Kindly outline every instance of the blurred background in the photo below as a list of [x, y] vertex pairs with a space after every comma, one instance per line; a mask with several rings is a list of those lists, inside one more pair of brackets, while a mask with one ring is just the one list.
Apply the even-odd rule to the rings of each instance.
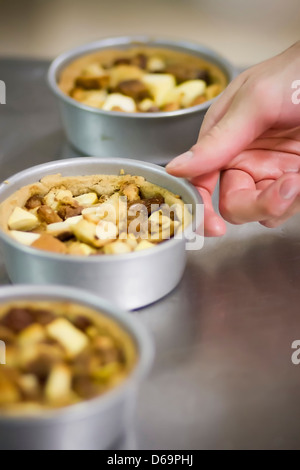
[[265, 59], [281, 51], [299, 39], [300, 9], [300, 0], [252, 0], [251, 2], [239, 0], [104, 0], [0, 0], [0, 56], [18, 56], [42, 58], [52, 58], [68, 48], [106, 36], [139, 33], [168, 36], [193, 40], [211, 47], [239, 66], [247, 66]]

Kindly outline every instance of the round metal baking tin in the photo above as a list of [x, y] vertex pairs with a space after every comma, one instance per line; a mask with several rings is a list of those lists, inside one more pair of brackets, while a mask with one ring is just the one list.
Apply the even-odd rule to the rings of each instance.
[[162, 164], [166, 163], [178, 154], [182, 153], [196, 143], [202, 121], [213, 99], [197, 106], [172, 112], [144, 113], [126, 113], [106, 111], [81, 104], [61, 91], [57, 84], [61, 71], [69, 64], [81, 56], [105, 49], [125, 49], [136, 46], [162, 48], [167, 48], [201, 57], [218, 66], [225, 74], [229, 83], [237, 74], [236, 69], [224, 58], [207, 47], [198, 44], [185, 41], [143, 36], [127, 36], [102, 39], [73, 49], [64, 53], [54, 60], [50, 67], [48, 74], [48, 84], [58, 99], [63, 125], [68, 139], [73, 146], [83, 154], [93, 156], [104, 157], [108, 155], [112, 157], [137, 159]]
[[[185, 249], [186, 241], [184, 237], [170, 239], [152, 249], [120, 255], [106, 255], [99, 257], [85, 257], [53, 254], [49, 252], [38, 250], [22, 245], [1, 230], [0, 237], [6, 269], [12, 282], [16, 284], [35, 284], [39, 285], [50, 284], [61, 285], [82, 288], [92, 292], [112, 302], [117, 306], [130, 310], [136, 309], [152, 303], [162, 298], [174, 289], [182, 278], [186, 264], [186, 253]], [[8, 179], [8, 184], [3, 183], [0, 187], [0, 203], [22, 187], [38, 181], [47, 175], [60, 173], [65, 176], [74, 176], [94, 174], [119, 174], [122, 168], [126, 174], [143, 176], [149, 181], [167, 189], [181, 196], [184, 202], [191, 205], [194, 217], [192, 225], [186, 229], [188, 233], [197, 228], [195, 216], [197, 204], [202, 204], [202, 200], [197, 190], [188, 181], [168, 175], [165, 169], [154, 164], [123, 159], [113, 159], [81, 158], [56, 161], [30, 168]]]
[[39, 287], [27, 285], [28, 286], [12, 286], [0, 288], [0, 304], [16, 301], [67, 301], [82, 304], [102, 313], [116, 322], [129, 333], [137, 348], [138, 358], [136, 366], [124, 383], [101, 396], [81, 403], [57, 410], [44, 411], [38, 414], [30, 416], [6, 415], [0, 414], [0, 450], [92, 450], [107, 449], [116, 443], [134, 424], [134, 413], [138, 388], [149, 372], [153, 361], [154, 351], [152, 339], [143, 325], [138, 319], [121, 311], [104, 300], [85, 291], [57, 286], [49, 286]]

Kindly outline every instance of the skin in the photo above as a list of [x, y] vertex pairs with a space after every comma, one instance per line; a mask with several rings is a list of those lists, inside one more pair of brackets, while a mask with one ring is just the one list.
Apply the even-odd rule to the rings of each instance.
[[[205, 207], [205, 236], [222, 236], [226, 231], [225, 220], [234, 224], [241, 224], [256, 221], [267, 227], [276, 227], [300, 211], [300, 104], [293, 103], [292, 96], [297, 90], [292, 88], [292, 83], [296, 80], [300, 80], [300, 41], [279, 55], [263, 62], [245, 71], [232, 81], [223, 94], [216, 100], [207, 113], [200, 131], [198, 141], [189, 151], [173, 160], [166, 168], [169, 173], [176, 176], [189, 178], [198, 189], [204, 201]], [[213, 210], [212, 195], [220, 176], [220, 193], [219, 206], [221, 217]]]

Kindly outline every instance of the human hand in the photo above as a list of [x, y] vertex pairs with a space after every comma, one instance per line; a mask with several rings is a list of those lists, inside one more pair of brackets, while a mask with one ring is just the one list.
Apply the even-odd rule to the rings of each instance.
[[241, 74], [231, 83], [220, 97], [209, 109], [202, 125], [197, 144], [189, 151], [173, 160], [167, 167], [167, 171], [176, 176], [187, 177], [199, 190], [205, 204], [205, 236], [219, 236], [225, 234], [226, 228], [225, 221], [214, 212], [211, 198], [221, 171], [220, 194], [220, 214], [228, 221], [235, 224], [257, 221], [268, 227], [275, 227], [300, 210], [300, 106], [292, 102], [292, 84], [296, 79], [300, 79], [300, 41], [283, 53], [251, 68]]

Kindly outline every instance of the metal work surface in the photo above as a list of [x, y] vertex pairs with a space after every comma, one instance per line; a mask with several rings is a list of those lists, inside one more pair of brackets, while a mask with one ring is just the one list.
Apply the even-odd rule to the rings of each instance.
[[[296, 217], [280, 228], [272, 231], [253, 223], [240, 227], [228, 226], [227, 235], [221, 239], [208, 239], [200, 252], [188, 252], [188, 264], [183, 281], [173, 293], [163, 300], [136, 313], [154, 334], [157, 353], [154, 368], [139, 397], [136, 437], [138, 447], [146, 449], [183, 449], [300, 448], [300, 408], [299, 403], [300, 367], [292, 364], [292, 342], [300, 338], [300, 218]], [[55, 99], [48, 90], [45, 80], [48, 61], [0, 60], [0, 78], [7, 84], [7, 105], [0, 105], [0, 159], [1, 181], [14, 173], [33, 165], [61, 158], [73, 157], [77, 155], [68, 145], [62, 131]], [[0, 284], [9, 283], [4, 267], [0, 261]]]

